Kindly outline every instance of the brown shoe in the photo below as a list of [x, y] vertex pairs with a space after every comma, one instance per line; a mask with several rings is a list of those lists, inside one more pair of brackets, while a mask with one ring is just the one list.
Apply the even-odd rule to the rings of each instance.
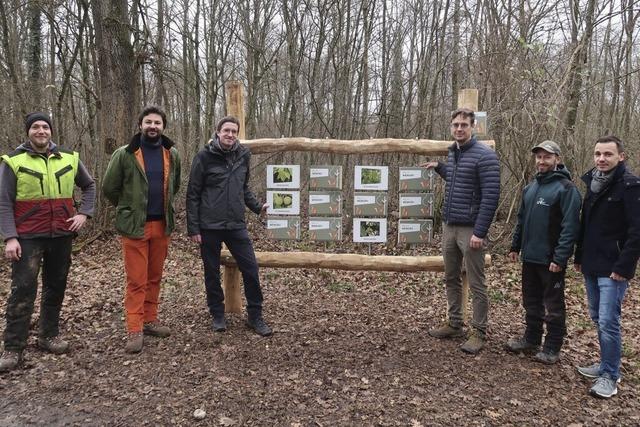
[[43, 337], [38, 338], [37, 345], [41, 350], [46, 351], [50, 353], [57, 354], [63, 354], [68, 352], [69, 348], [69, 343], [58, 336], [54, 336], [56, 337], [42, 338]]
[[22, 362], [22, 352], [10, 351], [4, 351], [0, 357], [0, 372], [7, 372], [12, 370], [19, 366]]
[[439, 327], [429, 330], [428, 333], [430, 336], [441, 339], [450, 338], [460, 337], [464, 336], [464, 330], [460, 327], [452, 327], [448, 322]]
[[143, 332], [128, 332], [127, 342], [125, 348], [125, 352], [130, 353], [138, 353], [142, 351], [143, 345]]
[[460, 347], [463, 352], [470, 354], [476, 354], [484, 347], [486, 339], [484, 334], [479, 331], [474, 329], [465, 343]]
[[148, 335], [163, 338], [169, 337], [171, 335], [171, 331], [169, 327], [162, 325], [157, 319], [156, 321], [144, 323], [143, 327], [143, 331], [144, 335]]

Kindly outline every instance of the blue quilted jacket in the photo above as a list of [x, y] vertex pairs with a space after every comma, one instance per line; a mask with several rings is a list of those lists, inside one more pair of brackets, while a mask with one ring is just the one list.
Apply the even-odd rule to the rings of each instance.
[[489, 147], [473, 138], [460, 147], [455, 143], [449, 147], [447, 163], [439, 162], [435, 170], [446, 182], [443, 221], [449, 225], [468, 225], [474, 228], [473, 234], [480, 238], [486, 237], [498, 204], [500, 189], [500, 178], [499, 163], [495, 152]]

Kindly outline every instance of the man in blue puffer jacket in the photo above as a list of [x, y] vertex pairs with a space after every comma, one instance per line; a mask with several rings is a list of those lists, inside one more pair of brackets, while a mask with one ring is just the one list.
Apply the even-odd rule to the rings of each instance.
[[[571, 180], [571, 175], [560, 161], [560, 147], [555, 142], [546, 140], [532, 149], [535, 156], [536, 173], [535, 179], [524, 188], [516, 226], [509, 255], [511, 261], [516, 262], [520, 252], [522, 260], [522, 294], [526, 328], [523, 336], [510, 339], [506, 344], [506, 349], [513, 352], [535, 354], [534, 359], [542, 363], [551, 364], [558, 362], [566, 330], [565, 281], [566, 267], [579, 234], [581, 197], [576, 187]], [[542, 351], [538, 351], [542, 340], [544, 326], [546, 326], [546, 334]]]
[[429, 331], [430, 336], [441, 338], [458, 337], [464, 335], [462, 309], [463, 305], [461, 272], [463, 260], [469, 279], [473, 302], [472, 332], [466, 342], [461, 346], [461, 350], [467, 353], [474, 354], [481, 350], [485, 343], [488, 313], [488, 301], [484, 271], [484, 259], [487, 243], [487, 235], [498, 204], [500, 189], [499, 163], [495, 152], [487, 146], [479, 142], [472, 136], [475, 123], [475, 114], [471, 109], [461, 108], [451, 114], [451, 133], [455, 141], [449, 148], [447, 163], [437, 162], [429, 162], [423, 166], [435, 168], [436, 172], [446, 181], [443, 220], [443, 233], [442, 242], [445, 265], [445, 276], [448, 305], [448, 321], [440, 327]]

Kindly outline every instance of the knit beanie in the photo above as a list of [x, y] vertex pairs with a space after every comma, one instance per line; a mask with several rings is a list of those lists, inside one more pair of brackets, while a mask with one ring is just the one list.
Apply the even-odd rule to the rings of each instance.
[[32, 112], [27, 115], [25, 119], [25, 130], [27, 134], [32, 124], [37, 121], [45, 121], [49, 126], [52, 131], [53, 129], [51, 120], [48, 114], [41, 112]]

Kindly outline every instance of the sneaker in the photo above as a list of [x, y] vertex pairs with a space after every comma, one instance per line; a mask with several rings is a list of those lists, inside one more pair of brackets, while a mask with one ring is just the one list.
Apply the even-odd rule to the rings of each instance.
[[127, 342], [125, 348], [125, 353], [138, 353], [142, 351], [143, 345], [143, 332], [129, 332], [127, 338]]
[[40, 349], [54, 354], [62, 354], [66, 353], [69, 349], [69, 343], [58, 336], [54, 336], [56, 337], [44, 338], [42, 337], [38, 338], [37, 345]]
[[143, 334], [157, 337], [164, 338], [171, 336], [171, 331], [169, 327], [162, 325], [157, 319], [156, 321], [148, 322], [144, 323], [143, 328]]
[[484, 347], [486, 339], [483, 333], [474, 329], [467, 340], [460, 348], [464, 352], [470, 354], [476, 354]]
[[252, 329], [259, 335], [264, 336], [269, 336], [273, 333], [271, 328], [269, 327], [261, 316], [253, 318], [249, 318], [247, 321], [247, 326]]
[[590, 390], [590, 394], [597, 397], [604, 398], [609, 398], [617, 394], [617, 384], [616, 380], [613, 380], [609, 375], [605, 373], [597, 378], [594, 383]]
[[[600, 375], [600, 363], [595, 363], [591, 365], [583, 367], [578, 366], [577, 369], [578, 373], [579, 373], [585, 377], [591, 379], [597, 379]], [[621, 381], [622, 375], [616, 380], [618, 385]]]
[[22, 352], [12, 351], [4, 351], [0, 357], [0, 372], [7, 372], [12, 370], [19, 366], [22, 362]]
[[534, 360], [538, 362], [550, 365], [558, 362], [560, 358], [560, 352], [555, 352], [548, 350], [544, 350], [539, 352], [534, 356]]
[[515, 353], [535, 354], [539, 349], [539, 345], [532, 344], [526, 341], [524, 337], [514, 338], [509, 339], [505, 345], [505, 350]]
[[226, 323], [224, 315], [219, 316], [214, 314], [212, 322], [212, 328], [214, 332], [222, 332], [226, 331]]
[[578, 373], [582, 375], [587, 378], [594, 379], [599, 377], [600, 375], [600, 363], [595, 363], [591, 365], [583, 367], [578, 366], [577, 369]]
[[437, 328], [431, 329], [427, 332], [430, 336], [441, 339], [461, 337], [464, 336], [464, 330], [460, 327], [453, 327], [448, 322]]

